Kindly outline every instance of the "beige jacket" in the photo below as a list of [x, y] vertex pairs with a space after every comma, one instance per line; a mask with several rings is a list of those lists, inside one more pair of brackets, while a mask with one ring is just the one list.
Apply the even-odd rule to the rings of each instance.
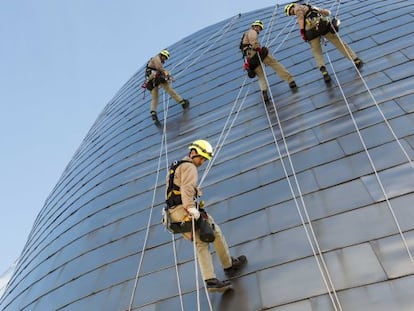
[[[303, 29], [307, 30], [316, 27], [310, 23], [305, 25], [304, 18], [304, 17], [309, 10], [309, 7], [306, 5], [295, 4], [294, 9], [294, 14], [296, 15], [298, 24], [299, 25], [299, 29]], [[331, 12], [329, 11], [331, 10], [316, 8], [318, 7], [314, 7], [312, 8], [317, 11], [322, 14], [321, 15], [325, 16], [329, 16]]]
[[250, 44], [254, 50], [259, 47], [260, 47], [260, 44], [258, 40], [258, 36], [259, 34], [252, 28], [251, 28], [244, 34], [242, 43], [245, 44]]
[[[196, 166], [192, 163], [184, 162], [178, 166], [175, 172], [174, 177], [174, 184], [180, 187], [181, 197], [182, 202], [185, 209], [187, 210], [192, 207], [196, 207], [195, 200], [197, 193], [198, 171]], [[192, 162], [192, 159], [186, 155], [183, 160]], [[169, 177], [167, 174], [167, 186], [169, 181]]]
[[147, 66], [160, 72], [163, 73], [164, 76], [167, 77], [169, 76], [169, 72], [163, 68], [163, 63], [159, 54], [155, 55], [157, 56], [152, 57], [149, 61]]

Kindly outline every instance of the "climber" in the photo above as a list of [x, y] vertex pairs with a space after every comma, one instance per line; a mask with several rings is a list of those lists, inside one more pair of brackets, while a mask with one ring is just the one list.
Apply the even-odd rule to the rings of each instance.
[[259, 84], [265, 103], [268, 103], [267, 85], [263, 70], [259, 60], [261, 60], [263, 64], [269, 66], [284, 80], [288, 81], [290, 89], [296, 89], [296, 84], [294, 78], [285, 67], [276, 60], [271, 54], [266, 47], [261, 47], [258, 37], [260, 32], [264, 29], [262, 21], [256, 20], [251, 25], [250, 29], [246, 32], [244, 34], [241, 41], [240, 48], [248, 63], [246, 63], [245, 67], [248, 71], [250, 77], [257, 75]]
[[184, 99], [171, 87], [170, 82], [172, 79], [169, 72], [164, 69], [163, 65], [166, 60], [169, 59], [170, 55], [169, 51], [165, 50], [162, 50], [155, 56], [150, 59], [147, 64], [145, 73], [146, 79], [144, 84], [147, 89], [151, 92], [152, 98], [150, 107], [150, 111], [152, 118], [154, 122], [157, 126], [161, 124], [157, 116], [158, 96], [158, 91], [160, 85], [177, 103], [181, 104], [183, 109], [187, 109], [189, 106], [189, 101], [186, 99]]
[[[210, 160], [213, 156], [213, 149], [207, 140], [197, 140], [189, 145], [189, 154], [170, 168], [167, 178], [166, 200], [167, 206], [164, 212], [163, 223], [183, 223], [192, 218], [196, 221], [201, 217], [205, 217], [212, 228], [214, 233], [214, 240], [213, 244], [226, 276], [231, 277], [235, 276], [247, 263], [247, 258], [243, 255], [236, 258], [230, 256], [229, 250], [228, 246], [219, 226], [215, 222], [213, 218], [204, 211], [203, 204], [197, 204], [197, 198], [201, 196], [201, 190], [197, 187], [198, 177], [198, 169], [206, 160]], [[203, 279], [209, 292], [223, 292], [231, 288], [231, 284], [228, 280], [222, 281], [218, 280], [215, 273], [211, 254], [209, 250], [209, 243], [201, 240], [199, 229], [195, 231], [194, 237], [192, 228], [187, 232], [180, 231], [186, 239], [191, 240], [195, 239], [198, 261]], [[169, 217], [167, 222], [164, 217]]]
[[347, 58], [353, 60], [355, 66], [359, 69], [363, 66], [363, 62], [359, 59], [355, 53], [346, 43], [341, 41], [337, 34], [339, 25], [339, 20], [335, 18], [331, 20], [329, 19], [330, 11], [326, 9], [322, 9], [308, 5], [304, 5], [292, 3], [285, 5], [285, 14], [288, 16], [296, 15], [302, 39], [306, 42], [309, 42], [314, 57], [326, 83], [330, 82], [331, 78], [326, 68], [322, 54], [321, 41], [321, 36], [323, 36], [329, 41]]

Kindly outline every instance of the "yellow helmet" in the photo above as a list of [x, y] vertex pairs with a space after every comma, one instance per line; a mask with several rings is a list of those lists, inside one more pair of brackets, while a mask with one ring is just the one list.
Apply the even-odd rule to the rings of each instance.
[[251, 24], [252, 28], [253, 26], [257, 26], [261, 27], [262, 31], [264, 28], [264, 26], [261, 20], [257, 20], [255, 21]]
[[213, 149], [209, 142], [205, 140], [197, 140], [190, 144], [188, 148], [191, 150], [191, 149], [195, 149], [199, 155], [210, 161], [213, 156]]
[[167, 50], [163, 50], [158, 53], [166, 57], [166, 59], [169, 59], [170, 55], [169, 51]]
[[295, 6], [295, 3], [291, 3], [286, 5], [284, 10], [286, 15], [288, 16], [292, 15], [290, 13], [290, 9]]

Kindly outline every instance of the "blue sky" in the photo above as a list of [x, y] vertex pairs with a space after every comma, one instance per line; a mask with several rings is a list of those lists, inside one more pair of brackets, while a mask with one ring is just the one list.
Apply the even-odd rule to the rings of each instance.
[[23, 248], [34, 221], [49, 194], [91, 126], [105, 106], [126, 81], [152, 56], [160, 50], [205, 27], [238, 14], [274, 5], [277, 1], [263, 0], [254, 1], [242, 0], [234, 1], [212, 0], [207, 1], [179, 0], [163, 1], [119, 0], [0, 0], [0, 141], [1, 147], [0, 176], [0, 275], [17, 259]]

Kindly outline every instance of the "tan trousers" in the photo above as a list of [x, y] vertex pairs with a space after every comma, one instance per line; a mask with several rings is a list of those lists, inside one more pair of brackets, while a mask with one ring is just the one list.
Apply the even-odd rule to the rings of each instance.
[[[197, 230], [195, 236], [197, 255], [199, 265], [203, 279], [206, 280], [213, 278], [216, 278], [216, 276], [212, 259], [212, 256], [209, 249], [209, 243], [204, 242], [200, 240], [199, 235]], [[215, 250], [223, 268], [229, 268], [232, 264], [232, 260], [229, 251], [227, 243], [223, 235], [219, 226], [215, 223], [213, 218], [209, 215], [208, 216], [209, 222], [214, 225], [215, 239], [213, 243]], [[183, 220], [187, 214], [183, 206], [178, 206], [173, 209], [170, 209], [169, 212], [172, 222], [178, 222]], [[187, 239], [191, 240], [192, 234], [191, 232], [185, 233], [182, 235]]]
[[151, 102], [150, 111], [157, 111], [158, 102], [159, 96], [159, 86], [160, 86], [178, 103], [180, 102], [184, 99], [171, 87], [170, 83], [166, 82], [167, 83], [162, 83], [158, 86], [154, 87], [151, 91], [152, 98]]
[[[280, 78], [286, 81], [290, 82], [294, 81], [294, 78], [285, 67], [274, 58], [274, 57], [269, 53], [262, 61], [264, 65], [271, 67]], [[262, 66], [259, 65], [255, 70], [256, 75], [257, 75], [259, 86], [262, 92], [267, 90], [267, 85]], [[248, 51], [248, 57], [253, 57], [256, 53], [257, 52], [253, 50], [249, 50], [251, 51]]]
[[[337, 35], [329, 32], [323, 36], [334, 45], [345, 57], [349, 59], [353, 60], [358, 57], [357, 56], [353, 50], [343, 41], [342, 40], [343, 44], [342, 44]], [[309, 41], [311, 48], [312, 52], [319, 68], [325, 65], [322, 52], [321, 43], [321, 36]]]

